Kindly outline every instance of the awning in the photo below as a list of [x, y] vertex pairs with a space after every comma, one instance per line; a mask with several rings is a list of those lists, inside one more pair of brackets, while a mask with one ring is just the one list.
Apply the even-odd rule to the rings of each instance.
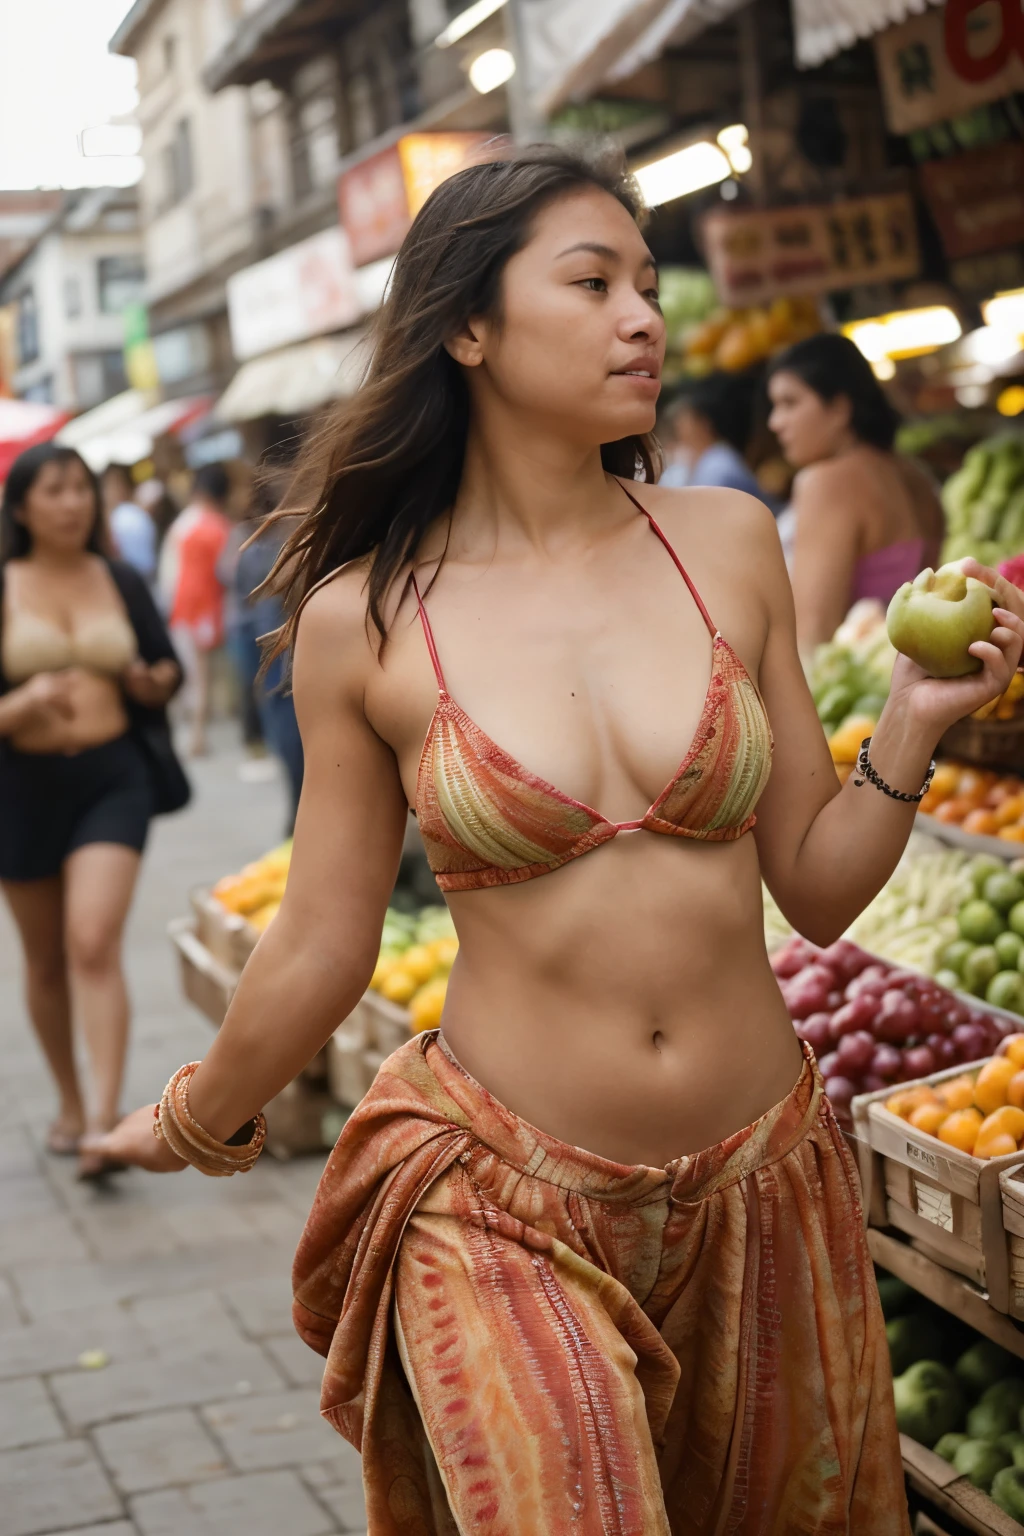
[[860, 39], [869, 37], [928, 9], [929, 5], [941, 5], [945, 0], [792, 0], [796, 62], [803, 67], [813, 67], [856, 43]]
[[68, 420], [68, 413], [51, 405], [8, 398], [0, 398], [0, 483], [4, 480], [15, 458], [25, 449], [53, 438], [62, 424]]
[[215, 408], [216, 417], [224, 421], [246, 421], [269, 415], [287, 418], [302, 416], [334, 399], [347, 398], [354, 394], [360, 383], [368, 357], [365, 332], [360, 330], [342, 335], [316, 338], [254, 358], [242, 364]]
[[544, 115], [551, 115], [568, 101], [590, 95], [606, 81], [624, 79], [669, 46], [679, 46], [735, 13], [752, 0], [534, 0], [528, 9], [528, 25], [524, 28], [530, 86], [537, 108]]
[[174, 433], [190, 425], [210, 411], [213, 401], [211, 396], [192, 396], [153, 404], [151, 395], [135, 390], [127, 390], [68, 422], [57, 435], [57, 441], [77, 449], [95, 471], [100, 472], [112, 463], [131, 465], [150, 456], [157, 438]]

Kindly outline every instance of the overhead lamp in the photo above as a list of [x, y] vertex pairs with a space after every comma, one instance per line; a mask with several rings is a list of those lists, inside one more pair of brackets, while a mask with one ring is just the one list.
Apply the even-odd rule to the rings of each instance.
[[514, 56], [507, 48], [493, 48], [481, 53], [470, 64], [468, 73], [470, 82], [474, 89], [481, 94], [487, 94], [506, 82], [514, 75], [516, 68]]
[[957, 339], [961, 333], [960, 323], [952, 309], [947, 306], [939, 305], [899, 311], [865, 320], [852, 322], [843, 327], [843, 331], [857, 346], [866, 359], [873, 365], [884, 358], [895, 359], [923, 355]]
[[995, 325], [985, 325], [966, 334], [963, 338], [960, 350], [968, 361], [998, 366], [1017, 356], [1021, 350], [1021, 342], [1014, 332]]
[[647, 206], [655, 207], [723, 181], [733, 173], [727, 154], [715, 144], [705, 141], [699, 141], [636, 170], [634, 175]]
[[896, 365], [892, 358], [883, 355], [871, 363], [873, 373], [877, 379], [883, 382], [890, 380], [896, 375]]
[[440, 48], [447, 48], [467, 35], [505, 5], [506, 0], [475, 0], [475, 3], [454, 17], [435, 39], [435, 45]]
[[737, 123], [723, 128], [716, 136], [717, 142], [728, 158], [732, 168], [738, 174], [744, 174], [752, 168], [753, 156], [749, 146], [749, 132], [745, 124]]
[[987, 325], [1010, 333], [1015, 336], [1024, 336], [1024, 288], [997, 293], [993, 298], [982, 304], [982, 313]]

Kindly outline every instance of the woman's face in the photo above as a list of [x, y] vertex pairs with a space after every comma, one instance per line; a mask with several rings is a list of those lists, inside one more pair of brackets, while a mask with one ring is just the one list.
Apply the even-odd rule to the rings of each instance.
[[448, 347], [456, 360], [469, 366], [468, 378], [478, 408], [499, 400], [524, 420], [540, 421], [587, 448], [653, 430], [665, 347], [665, 327], [658, 303], [657, 277], [652, 255], [631, 216], [612, 196], [596, 188], [564, 196], [540, 210], [529, 243], [508, 262], [503, 277], [501, 315], [473, 321]]
[[768, 387], [772, 408], [768, 424], [776, 436], [788, 463], [798, 468], [833, 457], [850, 443], [850, 401], [845, 395], [836, 396], [832, 401], [826, 401], [795, 374], [781, 371], [771, 377]]
[[71, 459], [63, 462], [50, 462], [43, 465], [31, 485], [17, 516], [29, 534], [34, 548], [62, 554], [71, 554], [83, 550], [88, 543], [97, 515], [96, 499], [92, 484], [80, 461]]

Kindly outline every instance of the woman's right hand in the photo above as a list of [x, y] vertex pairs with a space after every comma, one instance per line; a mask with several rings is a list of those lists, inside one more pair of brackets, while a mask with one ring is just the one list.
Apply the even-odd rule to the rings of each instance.
[[69, 692], [69, 679], [66, 672], [54, 673], [38, 673], [19, 689], [19, 701], [23, 709], [25, 722], [48, 724], [71, 718], [73, 710]]
[[152, 1172], [179, 1172], [189, 1165], [174, 1153], [164, 1138], [154, 1134], [156, 1105], [149, 1105], [134, 1111], [121, 1120], [115, 1128], [103, 1136], [89, 1136], [88, 1150], [113, 1160], [140, 1167]]

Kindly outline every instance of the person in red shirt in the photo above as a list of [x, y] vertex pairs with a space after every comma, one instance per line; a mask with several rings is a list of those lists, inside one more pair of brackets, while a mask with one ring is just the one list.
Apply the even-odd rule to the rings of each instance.
[[221, 464], [203, 465], [195, 475], [192, 500], [169, 530], [161, 560], [160, 585], [172, 595], [170, 605], [170, 626], [185, 669], [188, 707], [191, 721], [190, 756], [204, 755], [207, 749], [206, 732], [210, 707], [211, 653], [224, 642], [224, 591], [217, 577], [217, 566], [232, 528], [226, 511], [231, 489], [229, 475]]

